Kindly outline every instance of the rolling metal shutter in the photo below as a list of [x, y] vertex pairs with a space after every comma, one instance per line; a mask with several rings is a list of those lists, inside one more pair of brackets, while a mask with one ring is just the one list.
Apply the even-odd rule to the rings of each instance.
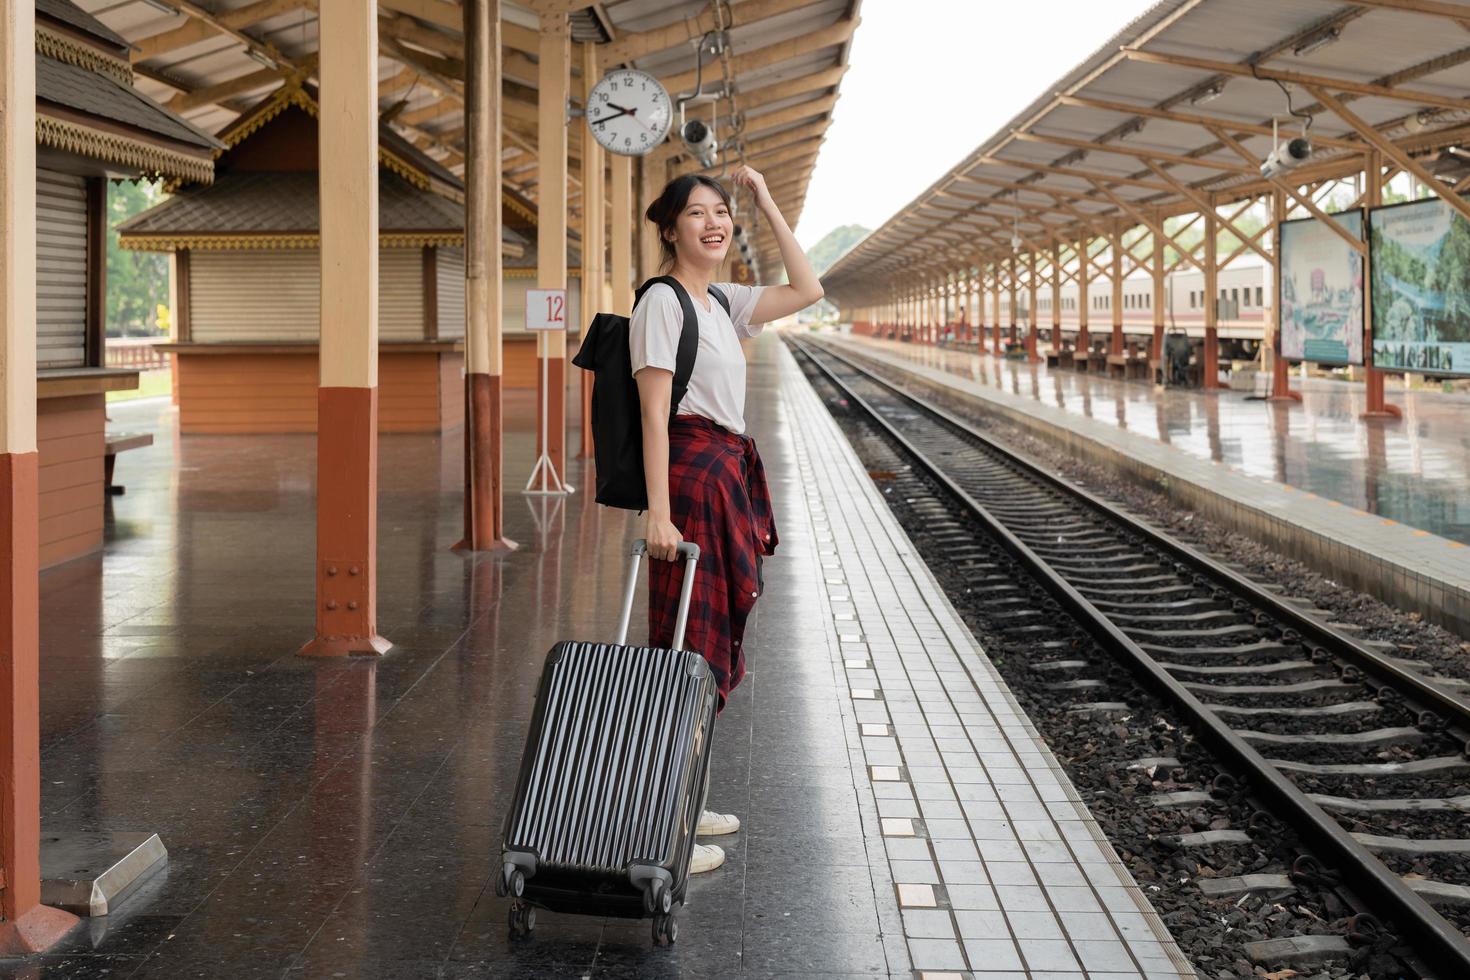
[[440, 247], [436, 257], [438, 328], [438, 337], [443, 338], [463, 338], [465, 326], [465, 258], [463, 248], [452, 248]]
[[[320, 252], [314, 248], [283, 250], [259, 250], [195, 251], [190, 259], [190, 307], [192, 339], [196, 342], [314, 341], [319, 340]], [[410, 340], [422, 338], [422, 258], [418, 249], [381, 249], [379, 255], [379, 330], [381, 339]]]
[[37, 170], [37, 367], [43, 368], [84, 366], [87, 304], [87, 192], [85, 178], [44, 170]]
[[379, 272], [378, 319], [380, 340], [420, 340], [424, 338], [423, 292], [423, 256], [421, 248], [395, 248], [379, 250]]
[[190, 259], [190, 311], [192, 339], [196, 342], [262, 341], [317, 341], [319, 332], [320, 252], [315, 249], [202, 251], [194, 251]]

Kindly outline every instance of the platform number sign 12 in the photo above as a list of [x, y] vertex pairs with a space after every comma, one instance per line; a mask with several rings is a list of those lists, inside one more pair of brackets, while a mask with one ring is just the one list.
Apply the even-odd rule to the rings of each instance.
[[648, 153], [665, 140], [673, 122], [673, 103], [668, 93], [658, 80], [645, 72], [632, 69], [618, 69], [610, 72], [597, 82], [588, 96], [585, 108], [585, 120], [595, 140], [611, 152], [630, 156], [639, 156]]
[[533, 331], [557, 331], [566, 329], [566, 318], [567, 314], [565, 289], [529, 289], [527, 293], [526, 328]]

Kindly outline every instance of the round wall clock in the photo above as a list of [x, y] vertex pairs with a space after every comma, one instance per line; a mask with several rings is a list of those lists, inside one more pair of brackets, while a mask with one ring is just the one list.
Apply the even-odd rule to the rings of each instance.
[[634, 156], [645, 154], [663, 142], [671, 127], [673, 116], [673, 103], [668, 93], [657, 79], [645, 72], [633, 69], [620, 69], [608, 73], [594, 86], [587, 99], [585, 118], [594, 138], [610, 152]]

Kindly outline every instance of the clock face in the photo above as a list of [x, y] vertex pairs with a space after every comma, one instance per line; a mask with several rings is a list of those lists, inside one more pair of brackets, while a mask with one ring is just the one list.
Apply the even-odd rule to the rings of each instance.
[[658, 80], [645, 72], [629, 69], [619, 69], [606, 75], [594, 86], [587, 100], [585, 118], [594, 138], [609, 151], [626, 155], [644, 155], [664, 141], [672, 124], [673, 106], [670, 96]]

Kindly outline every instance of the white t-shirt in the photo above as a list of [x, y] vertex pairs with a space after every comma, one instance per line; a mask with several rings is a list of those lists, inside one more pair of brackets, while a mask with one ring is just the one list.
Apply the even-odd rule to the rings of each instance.
[[[680, 415], [698, 415], [709, 419], [734, 433], [743, 434], [746, 381], [746, 362], [739, 340], [759, 335], [764, 325], [751, 326], [749, 320], [765, 287], [725, 283], [712, 284], [730, 301], [729, 315], [712, 295], [691, 298], [699, 325], [698, 350], [688, 388], [676, 412]], [[633, 374], [648, 366], [675, 371], [679, 338], [683, 329], [683, 313], [677, 296], [671, 286], [660, 282], [649, 288], [634, 308], [630, 324], [630, 350]], [[709, 303], [708, 311], [701, 305], [701, 298]]]

